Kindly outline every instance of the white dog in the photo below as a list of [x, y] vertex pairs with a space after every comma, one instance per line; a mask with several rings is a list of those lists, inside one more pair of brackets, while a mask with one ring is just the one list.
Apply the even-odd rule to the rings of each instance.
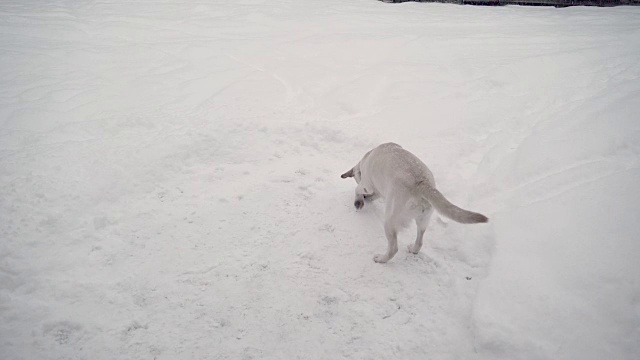
[[417, 237], [414, 245], [409, 247], [410, 252], [416, 254], [421, 250], [423, 236], [434, 207], [441, 214], [457, 222], [464, 223], [484, 223], [488, 221], [487, 217], [481, 214], [462, 209], [449, 202], [435, 187], [434, 177], [425, 164], [413, 154], [394, 143], [385, 143], [366, 153], [360, 162], [347, 172], [341, 175], [342, 178], [354, 177], [357, 183], [354, 206], [358, 209], [363, 208], [365, 198], [370, 201], [379, 196], [385, 198], [385, 219], [384, 228], [388, 243], [387, 254], [374, 255], [374, 262], [384, 263], [390, 260], [398, 252], [397, 241], [397, 233], [402, 227], [406, 226], [411, 219], [415, 219], [417, 226]]

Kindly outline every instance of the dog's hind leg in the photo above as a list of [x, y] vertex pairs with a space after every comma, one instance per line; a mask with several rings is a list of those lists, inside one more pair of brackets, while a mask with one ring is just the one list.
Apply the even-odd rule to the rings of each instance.
[[397, 230], [395, 224], [391, 221], [385, 221], [384, 230], [385, 228], [385, 234], [387, 238], [388, 242], [388, 246], [387, 253], [383, 254], [378, 254], [374, 256], [374, 261], [378, 263], [385, 263], [394, 257], [398, 250], [397, 243]]
[[423, 237], [425, 232], [431, 216], [433, 212], [433, 207], [429, 204], [428, 207], [420, 214], [415, 218], [416, 223], [417, 227], [417, 235], [415, 243], [413, 245], [409, 245], [408, 249], [410, 253], [417, 254], [420, 250], [423, 243]]
[[374, 256], [374, 261], [378, 263], [385, 263], [394, 257], [398, 250], [397, 241], [398, 225], [399, 216], [401, 216], [402, 209], [406, 201], [392, 200], [390, 198], [385, 211], [385, 219], [384, 228], [386, 237], [388, 241], [388, 246], [386, 254], [378, 254]]

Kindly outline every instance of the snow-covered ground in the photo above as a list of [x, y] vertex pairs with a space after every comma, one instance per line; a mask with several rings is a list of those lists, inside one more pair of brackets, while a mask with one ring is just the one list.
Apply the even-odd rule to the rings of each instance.
[[[640, 347], [640, 8], [587, 8], [477, 7], [419, 3], [385, 4], [376, 0], [92, 1], [47, 1], [3, 0], [0, 11], [0, 359], [638, 359]], [[434, 216], [420, 255], [401, 251], [388, 265], [374, 264], [373, 255], [385, 249], [381, 202], [356, 212], [352, 205], [354, 182], [338, 178], [372, 147], [387, 140], [397, 142], [424, 160], [434, 172], [439, 188], [454, 204], [489, 215], [488, 225], [463, 225]], [[413, 227], [400, 235], [401, 249], [414, 240]]]

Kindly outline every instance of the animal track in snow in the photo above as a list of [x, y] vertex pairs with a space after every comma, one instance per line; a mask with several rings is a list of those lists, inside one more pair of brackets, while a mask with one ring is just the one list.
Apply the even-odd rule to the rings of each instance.
[[74, 343], [79, 340], [82, 336], [82, 331], [83, 327], [79, 324], [74, 322], [68, 321], [60, 321], [56, 322], [46, 323], [43, 327], [43, 331], [44, 335], [53, 339], [57, 344], [61, 345], [65, 345], [70, 343]]

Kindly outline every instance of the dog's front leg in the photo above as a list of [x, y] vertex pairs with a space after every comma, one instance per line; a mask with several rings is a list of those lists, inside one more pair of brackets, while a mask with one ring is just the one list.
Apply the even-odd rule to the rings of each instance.
[[360, 186], [359, 185], [356, 189], [354, 204], [355, 208], [358, 209], [358, 210], [363, 208], [364, 204], [364, 194], [360, 192], [359, 191]]

